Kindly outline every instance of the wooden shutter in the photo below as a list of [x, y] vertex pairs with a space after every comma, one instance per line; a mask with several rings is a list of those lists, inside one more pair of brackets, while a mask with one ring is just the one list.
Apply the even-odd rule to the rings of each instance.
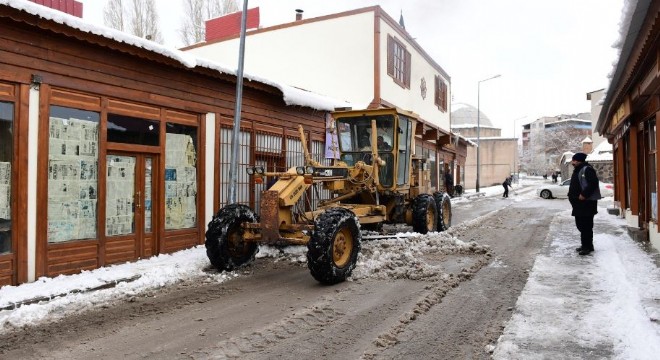
[[405, 66], [404, 81], [405, 87], [409, 89], [410, 88], [411, 76], [411, 53], [406, 50], [404, 50], [405, 54]]
[[440, 95], [440, 90], [441, 92], [440, 85], [440, 77], [437, 75], [436, 74], [434, 80], [435, 89], [434, 98], [434, 102], [436, 106], [441, 106], [440, 101], [441, 96]]
[[388, 35], [387, 40], [387, 74], [391, 76], [394, 76], [394, 41], [392, 37]]

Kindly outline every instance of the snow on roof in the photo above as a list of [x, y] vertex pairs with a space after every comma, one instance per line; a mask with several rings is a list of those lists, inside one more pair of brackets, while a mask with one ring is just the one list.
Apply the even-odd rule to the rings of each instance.
[[545, 124], [548, 125], [553, 125], [562, 123], [573, 122], [587, 123], [591, 124], [592, 121], [591, 120], [587, 120], [576, 118], [566, 118], [568, 119], [557, 120], [559, 121], [549, 122]]
[[[467, 124], [451, 125], [451, 129], [473, 129], [477, 127], [477, 126], [476, 122], [475, 124]], [[480, 124], [479, 127], [479, 128], [484, 129], [493, 129], [500, 130], [500, 128], [491, 126], [485, 126]]]
[[[190, 68], [201, 67], [236, 76], [236, 71], [229, 68], [222, 64], [195, 56], [176, 49], [104, 26], [90, 23], [77, 17], [24, 0], [0, 0], [0, 5], [6, 5], [15, 9], [88, 33], [96, 35], [137, 47], [159, 54], [177, 61], [186, 67]], [[318, 110], [333, 110], [338, 107], [359, 107], [350, 103], [307, 91], [249, 74], [243, 74], [246, 80], [258, 82], [275, 87], [281, 91], [286, 105], [295, 105], [308, 107]]]

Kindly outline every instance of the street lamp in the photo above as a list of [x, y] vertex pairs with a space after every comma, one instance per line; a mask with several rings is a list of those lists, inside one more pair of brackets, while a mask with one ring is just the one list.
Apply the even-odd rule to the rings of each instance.
[[514, 180], [515, 178], [516, 171], [517, 169], [516, 164], [516, 160], [518, 156], [517, 152], [518, 150], [518, 138], [516, 138], [516, 124], [518, 120], [526, 119], [527, 115], [520, 117], [513, 120], [514, 127], [513, 128], [513, 137], [515, 141], [514, 148], [513, 166], [513, 170]]
[[497, 78], [502, 75], [498, 74], [489, 78], [478, 81], [478, 90], [477, 123], [477, 158], [476, 181], [476, 192], [479, 192], [480, 188], [479, 184], [480, 176], [480, 83]]

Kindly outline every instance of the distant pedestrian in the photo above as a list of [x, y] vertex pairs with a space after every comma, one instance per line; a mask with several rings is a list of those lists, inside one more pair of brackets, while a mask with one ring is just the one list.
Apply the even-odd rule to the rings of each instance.
[[512, 187], [511, 182], [511, 177], [507, 177], [502, 184], [504, 188], [503, 198], [504, 197], [508, 197], [509, 195], [509, 187], [513, 188]]
[[551, 178], [552, 176], [552, 181], [553, 183], [557, 183], [558, 177], [556, 172], [553, 172]]
[[571, 163], [574, 168], [570, 183], [568, 194], [568, 198], [573, 208], [572, 213], [575, 218], [576, 226], [580, 233], [581, 246], [576, 249], [580, 255], [586, 255], [594, 251], [593, 240], [593, 222], [594, 216], [597, 212], [597, 202], [601, 197], [599, 186], [599, 180], [595, 171], [591, 165], [586, 162], [586, 153], [577, 153], [573, 155]]
[[451, 196], [453, 195], [453, 178], [452, 174], [448, 171], [446, 171], [444, 177], [445, 188], [445, 192]]

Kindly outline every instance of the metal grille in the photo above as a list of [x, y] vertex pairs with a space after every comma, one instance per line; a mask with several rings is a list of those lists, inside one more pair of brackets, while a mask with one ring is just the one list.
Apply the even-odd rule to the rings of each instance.
[[247, 132], [241, 131], [239, 135], [239, 154], [231, 154], [231, 140], [233, 130], [228, 128], [220, 128], [220, 185], [219, 194], [221, 195], [220, 202], [221, 207], [226, 205], [229, 193], [229, 173], [231, 158], [233, 156], [238, 156], [237, 184], [236, 191], [236, 201], [243, 204], [250, 205], [250, 195], [251, 191], [250, 180], [246, 172], [247, 166], [250, 166], [250, 155], [251, 133]]

